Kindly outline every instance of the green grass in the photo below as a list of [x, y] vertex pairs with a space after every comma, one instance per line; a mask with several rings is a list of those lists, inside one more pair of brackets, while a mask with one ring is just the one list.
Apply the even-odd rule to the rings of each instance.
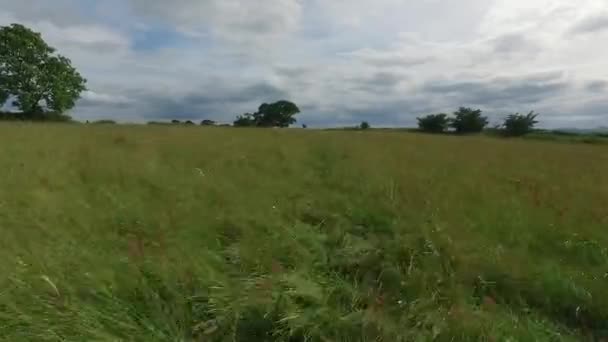
[[516, 139], [442, 136], [395, 132], [310, 131], [154, 126], [91, 126], [0, 124], [0, 234], [0, 340], [9, 341], [559, 341], [600, 340], [608, 335], [608, 146], [572, 144]]

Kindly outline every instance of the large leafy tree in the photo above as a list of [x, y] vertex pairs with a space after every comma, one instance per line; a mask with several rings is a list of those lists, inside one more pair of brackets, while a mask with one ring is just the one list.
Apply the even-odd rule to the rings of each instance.
[[45, 42], [40, 34], [20, 24], [11, 24], [13, 25], [0, 27], [0, 107], [10, 101], [12, 106], [17, 107], [25, 118], [34, 119], [44, 119], [71, 109], [79, 98], [82, 91], [86, 89], [85, 85], [86, 81], [71, 64], [68, 58], [55, 53], [55, 49], [51, 47]]
[[464, 107], [460, 107], [458, 111], [454, 112], [454, 118], [451, 119], [449, 125], [458, 133], [476, 133], [480, 132], [487, 126], [489, 118], [482, 116], [482, 111], [478, 109], [473, 109]]
[[300, 109], [293, 102], [283, 100], [269, 104], [264, 102], [254, 114], [248, 113], [237, 116], [237, 118], [234, 122], [234, 126], [247, 126], [270, 127], [287, 127], [296, 122], [295, 114], [300, 113]]
[[287, 127], [296, 122], [295, 115], [301, 111], [293, 102], [283, 100], [270, 104], [264, 103], [259, 107], [258, 112], [254, 113], [253, 116], [257, 126], [268, 127]]

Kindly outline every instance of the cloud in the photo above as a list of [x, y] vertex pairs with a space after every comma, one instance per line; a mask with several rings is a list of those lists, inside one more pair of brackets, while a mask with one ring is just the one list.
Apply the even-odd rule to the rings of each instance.
[[535, 53], [540, 51], [540, 47], [522, 33], [509, 33], [490, 40], [490, 43], [494, 57], [505, 58], [513, 57], [521, 53]]
[[254, 39], [270, 39], [287, 34], [297, 29], [301, 10], [301, 3], [297, 0], [266, 0], [263, 4], [252, 1], [226, 0], [209, 0], [205, 1], [193, 0], [182, 0], [174, 1], [169, 7], [166, 1], [160, 0], [127, 0], [135, 12], [156, 20], [175, 25], [180, 31], [197, 36], [212, 33], [224, 39], [239, 42], [245, 42]]
[[597, 93], [602, 93], [608, 90], [608, 81], [604, 80], [593, 80], [595, 81], [590, 81], [585, 84], [585, 90], [590, 92]]
[[214, 119], [220, 122], [232, 122], [236, 115], [257, 110], [260, 103], [274, 101], [287, 97], [284, 91], [266, 83], [258, 83], [234, 88], [226, 85], [216, 84], [212, 91], [206, 94], [194, 92], [179, 94], [173, 94], [153, 91], [123, 90], [128, 96], [106, 94], [89, 91], [85, 92], [78, 109], [87, 111], [97, 107], [109, 108], [121, 114], [116, 118], [120, 121], [130, 121], [134, 119], [132, 113], [141, 112], [139, 120], [169, 120], [173, 119], [188, 120]]
[[512, 103], [517, 103], [528, 104], [540, 101], [544, 98], [549, 98], [557, 95], [564, 90], [568, 88], [568, 83], [555, 77], [560, 73], [552, 74], [530, 75], [518, 78], [499, 77], [486, 80], [442, 81], [435, 81], [430, 83], [423, 87], [423, 91], [433, 94], [452, 96], [456, 96], [465, 102], [477, 105], [496, 106], [503, 106]]
[[394, 51], [376, 50], [367, 48], [342, 54], [344, 56], [357, 59], [365, 63], [375, 66], [385, 68], [403, 67], [406, 68], [428, 63], [434, 60], [434, 57], [430, 56], [422, 57], [424, 56], [412, 56], [400, 51]]
[[417, 115], [442, 111], [450, 112], [462, 105], [478, 106], [494, 118], [508, 112], [536, 109], [542, 113], [541, 124], [551, 126], [567, 121], [572, 126], [608, 125], [603, 98], [608, 77], [608, 48], [597, 43], [606, 31], [605, 0], [472, 0], [449, 1], [353, 0], [269, 0], [263, 1], [229, 0], [177, 0], [171, 3], [160, 0], [52, 0], [0, 0], [0, 25], [21, 22], [41, 32], [47, 41], [70, 59], [87, 79], [89, 88], [72, 112], [73, 116], [84, 119], [111, 118], [121, 121], [140, 121], [164, 119], [212, 119], [230, 123], [236, 114], [255, 110], [262, 101], [293, 100], [303, 109], [299, 121], [313, 126], [348, 125], [367, 120], [375, 126], [413, 125]]
[[125, 96], [121, 95], [112, 95], [108, 94], [100, 93], [93, 91], [87, 90], [82, 93], [79, 103], [80, 107], [95, 107], [99, 106], [118, 107], [123, 107], [133, 102], [133, 101]]
[[598, 14], [585, 18], [572, 27], [573, 28], [569, 31], [574, 34], [587, 34], [601, 31], [608, 30], [608, 13], [601, 13], [603, 14]]

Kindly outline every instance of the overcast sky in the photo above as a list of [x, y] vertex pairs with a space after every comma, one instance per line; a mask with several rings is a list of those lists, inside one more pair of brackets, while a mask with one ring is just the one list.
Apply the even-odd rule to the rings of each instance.
[[0, 25], [19, 22], [39, 31], [48, 42], [69, 58], [87, 79], [89, 89], [70, 114], [79, 119], [113, 118], [122, 121], [141, 121], [171, 119], [211, 119], [229, 123], [237, 114], [255, 110], [260, 103], [285, 99], [295, 101], [302, 110], [298, 120], [311, 126], [348, 125], [365, 120], [376, 126], [413, 126], [418, 115], [435, 112], [450, 112], [460, 106], [479, 107], [496, 120], [511, 112], [538, 111], [544, 127], [581, 127], [608, 126], [608, 0], [173, 0], [0, 0]]

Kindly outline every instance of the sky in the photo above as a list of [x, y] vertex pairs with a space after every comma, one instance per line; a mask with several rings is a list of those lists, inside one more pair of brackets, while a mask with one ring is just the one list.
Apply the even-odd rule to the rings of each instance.
[[494, 124], [509, 113], [536, 111], [544, 128], [608, 126], [608, 0], [173, 0], [0, 0], [0, 26], [18, 22], [40, 32], [48, 43], [71, 60], [88, 82], [88, 89], [69, 114], [80, 120], [113, 119], [123, 122], [142, 122], [156, 120], [213, 120], [230, 123], [238, 114], [255, 111], [260, 104], [284, 99], [295, 102], [302, 110], [297, 122], [312, 127], [353, 125], [365, 120], [376, 126], [414, 126], [417, 116], [440, 112], [452, 112], [461, 106], [481, 108]]

